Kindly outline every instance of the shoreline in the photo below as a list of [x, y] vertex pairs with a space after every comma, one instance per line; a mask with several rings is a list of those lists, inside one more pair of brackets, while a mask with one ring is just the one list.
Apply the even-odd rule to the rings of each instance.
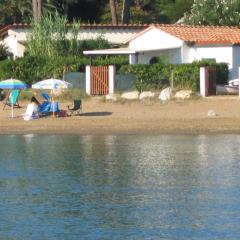
[[[106, 102], [102, 100], [92, 98], [83, 100], [83, 112], [78, 116], [52, 118], [51, 116], [28, 121], [23, 120], [22, 115], [26, 109], [27, 102], [21, 102], [22, 109], [14, 109], [14, 113], [17, 117], [13, 119], [10, 118], [11, 109], [2, 110], [0, 114], [0, 135], [24, 135], [28, 134], [51, 135], [73, 134], [80, 135], [173, 135], [196, 135], [227, 134], [240, 134], [240, 102], [237, 98], [215, 98], [211, 99], [204, 99], [177, 101], [173, 100], [163, 104], [157, 101], [131, 102]], [[217, 116], [208, 118], [207, 113], [209, 109], [215, 110]], [[66, 109], [69, 103], [60, 103], [60, 109]]]

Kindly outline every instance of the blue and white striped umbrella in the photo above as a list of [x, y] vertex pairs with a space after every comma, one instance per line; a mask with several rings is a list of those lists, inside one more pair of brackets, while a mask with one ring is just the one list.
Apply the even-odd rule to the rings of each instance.
[[[0, 89], [25, 89], [27, 88], [27, 84], [19, 80], [15, 79], [10, 78], [12, 79], [8, 79], [6, 80], [0, 81]], [[13, 109], [14, 107], [12, 103], [12, 105], [12, 119], [14, 116]]]
[[23, 82], [19, 80], [15, 79], [10, 78], [12, 79], [8, 79], [6, 80], [0, 81], [0, 88], [3, 89], [23, 89], [27, 88], [27, 85]]

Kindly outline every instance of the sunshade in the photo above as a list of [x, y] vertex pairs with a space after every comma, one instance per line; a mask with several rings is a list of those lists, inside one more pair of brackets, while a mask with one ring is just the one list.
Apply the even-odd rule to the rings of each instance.
[[72, 86], [71, 84], [63, 80], [57, 79], [45, 79], [47, 80], [43, 80], [36, 83], [32, 85], [32, 88], [35, 89], [48, 89], [52, 90], [57, 89], [61, 89], [68, 88]]
[[23, 82], [19, 80], [15, 79], [6, 79], [8, 80], [4, 80], [0, 82], [0, 88], [3, 89], [23, 89], [27, 88], [27, 85]]
[[[19, 80], [15, 79], [14, 79], [10, 78], [12, 79], [8, 79], [6, 80], [0, 81], [0, 88], [3, 89], [23, 89], [27, 88], [27, 87], [26, 83], [23, 82]], [[14, 106], [12, 103], [12, 119], [14, 116], [13, 110]]]
[[[32, 88], [35, 89], [47, 89], [51, 90], [52, 101], [54, 104], [53, 95], [53, 90], [60, 89], [64, 89], [68, 88], [72, 86], [73, 85], [63, 80], [58, 79], [54, 79], [50, 78], [52, 79], [48, 79], [40, 81], [32, 85]], [[54, 113], [53, 111], [53, 115], [54, 117]]]

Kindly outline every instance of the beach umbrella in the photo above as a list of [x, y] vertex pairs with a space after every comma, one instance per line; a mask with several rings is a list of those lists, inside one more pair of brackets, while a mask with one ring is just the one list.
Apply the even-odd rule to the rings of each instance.
[[[26, 89], [27, 87], [26, 83], [23, 82], [17, 79], [10, 78], [12, 79], [8, 79], [6, 80], [0, 81], [0, 88], [3, 89], [7, 89], [11, 90], [16, 89]], [[14, 116], [13, 111], [14, 105], [12, 102], [12, 119]]]
[[36, 83], [32, 85], [32, 88], [35, 89], [46, 89], [53, 90], [60, 89], [64, 89], [68, 88], [72, 86], [71, 84], [63, 80], [57, 79], [45, 79], [47, 80], [43, 80]]
[[[53, 94], [55, 90], [66, 89], [72, 87], [72, 84], [69, 83], [63, 80], [58, 79], [54, 79], [50, 78], [52, 79], [48, 79], [40, 81], [32, 85], [32, 88], [35, 89], [42, 89], [51, 90], [51, 94], [52, 102], [54, 102], [53, 98]], [[54, 111], [53, 114], [54, 116]]]

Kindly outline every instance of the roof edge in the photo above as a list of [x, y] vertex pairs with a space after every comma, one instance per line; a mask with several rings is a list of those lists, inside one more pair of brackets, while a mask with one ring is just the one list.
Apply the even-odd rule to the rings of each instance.
[[[122, 24], [118, 25], [106, 24], [86, 24], [82, 23], [84, 24], [80, 24], [80, 28], [85, 29], [91, 28], [94, 29], [107, 29], [105, 28], [114, 29], [138, 29], [142, 30], [150, 26], [148, 25], [150, 24]], [[12, 23], [14, 24], [10, 24], [0, 27], [0, 36], [2, 37], [8, 33], [6, 32], [10, 29], [18, 29], [25, 28], [23, 29], [30, 28], [31, 28], [31, 24], [25, 23]], [[71, 27], [73, 25], [71, 24], [67, 24], [67, 27]]]

